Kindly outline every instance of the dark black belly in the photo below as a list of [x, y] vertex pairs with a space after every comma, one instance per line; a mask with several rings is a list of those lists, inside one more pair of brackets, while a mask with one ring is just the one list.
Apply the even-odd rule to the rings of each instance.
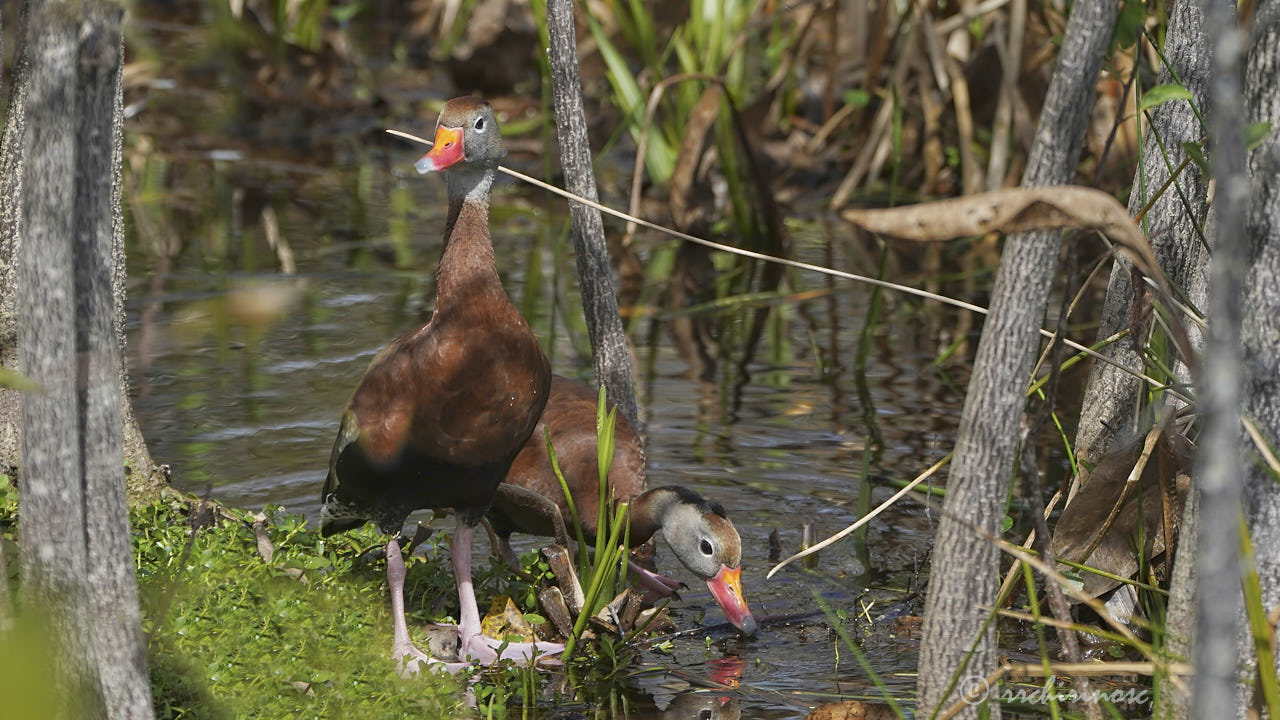
[[475, 526], [488, 509], [497, 486], [502, 480], [512, 461], [511, 457], [501, 458], [492, 463], [474, 466], [457, 465], [422, 455], [407, 447], [394, 462], [384, 464], [370, 463], [357, 442], [346, 447], [339, 455], [336, 466], [338, 480], [337, 499], [362, 509], [385, 533], [399, 532], [408, 515], [415, 510], [427, 509], [438, 510], [449, 509], [461, 514], [466, 522]]

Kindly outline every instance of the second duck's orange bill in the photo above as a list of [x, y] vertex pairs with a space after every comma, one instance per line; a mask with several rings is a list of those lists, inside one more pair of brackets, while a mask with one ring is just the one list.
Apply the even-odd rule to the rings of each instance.
[[757, 630], [757, 624], [743, 596], [741, 582], [741, 567], [731, 568], [723, 565], [716, 576], [706, 581], [713, 596], [722, 609], [728, 621], [745, 634], [754, 635]]

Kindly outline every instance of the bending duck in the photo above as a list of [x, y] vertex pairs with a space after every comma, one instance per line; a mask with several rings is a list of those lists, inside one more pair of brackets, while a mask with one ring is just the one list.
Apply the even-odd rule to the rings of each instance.
[[[515, 557], [508, 542], [513, 531], [555, 538], [566, 546], [571, 541], [564, 520], [570, 512], [546, 449], [543, 427], [549, 430], [557, 460], [574, 499], [588, 543], [595, 537], [598, 512], [597, 435], [595, 430], [598, 393], [583, 384], [557, 375], [552, 378], [550, 396], [540, 421], [496, 492], [489, 517], [499, 540], [499, 554], [508, 559]], [[645, 490], [644, 446], [634, 428], [623, 416], [616, 418], [614, 454], [608, 479], [615, 498], [630, 502], [630, 540], [632, 547], [640, 546], [660, 531], [680, 563], [705, 582], [730, 623], [746, 634], [754, 634], [758, 626], [743, 597], [741, 583], [741, 545], [738, 532], [721, 505], [681, 486], [663, 486]], [[632, 563], [630, 568], [644, 586], [663, 594], [672, 595], [681, 583], [652, 573]]]

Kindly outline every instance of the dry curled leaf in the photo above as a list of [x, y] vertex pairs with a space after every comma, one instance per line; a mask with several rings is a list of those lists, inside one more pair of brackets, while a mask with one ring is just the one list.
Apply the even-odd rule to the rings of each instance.
[[266, 516], [261, 513], [255, 513], [252, 528], [255, 538], [258, 554], [265, 563], [271, 563], [274, 555], [274, 547], [269, 537], [268, 531], [266, 527]]
[[560, 588], [555, 586], [551, 586], [541, 591], [538, 596], [539, 600], [539, 605], [559, 633], [564, 637], [572, 637], [573, 619]]
[[1093, 229], [1104, 233], [1120, 246], [1143, 272], [1163, 286], [1163, 278], [1149, 243], [1121, 204], [1105, 192], [1075, 185], [1033, 188], [1014, 188], [889, 209], [848, 209], [841, 214], [845, 219], [869, 231], [898, 238], [929, 242], [943, 241], [994, 232], [1009, 233], [1039, 230], [1066, 229]]
[[312, 683], [304, 681], [292, 681], [291, 684], [294, 689], [298, 692], [305, 695], [310, 698], [315, 698], [315, 693], [312, 687]]
[[[924, 242], [939, 242], [995, 232], [1008, 233], [1062, 229], [1087, 229], [1103, 233], [1121, 249], [1145, 278], [1150, 278], [1161, 297], [1169, 296], [1168, 285], [1147, 239], [1122, 205], [1111, 195], [1091, 188], [1076, 186], [1053, 186], [1033, 188], [1013, 188], [891, 209], [848, 209], [841, 214], [844, 219], [866, 230], [883, 235]], [[1194, 369], [1195, 357], [1185, 330], [1175, 319], [1171, 328], [1182, 359]]]
[[572, 560], [568, 552], [562, 545], [548, 545], [541, 548], [541, 553], [548, 562], [551, 570], [556, 577], [569, 611], [575, 615], [580, 612], [585, 604], [585, 597]]
[[686, 231], [696, 231], [709, 222], [708, 210], [712, 200], [705, 183], [697, 183], [697, 176], [704, 154], [711, 143], [711, 131], [718, 116], [723, 95], [723, 89], [719, 84], [713, 83], [708, 86], [691, 112], [684, 129], [683, 138], [669, 185], [670, 211], [677, 227]]
[[532, 627], [510, 598], [506, 596], [498, 596], [493, 599], [489, 611], [483, 619], [481, 624], [483, 635], [499, 640], [515, 637], [524, 642], [536, 640], [537, 636]]

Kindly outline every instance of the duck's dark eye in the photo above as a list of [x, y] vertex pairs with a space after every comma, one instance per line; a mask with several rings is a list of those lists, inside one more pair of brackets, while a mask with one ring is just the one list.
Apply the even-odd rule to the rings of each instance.
[[703, 708], [705, 709], [700, 710], [698, 716], [699, 720], [711, 720], [713, 716], [712, 710]]
[[700, 549], [703, 554], [710, 557], [713, 553], [713, 547], [711, 543], [707, 540], [703, 539], [700, 544]]
[[475, 120], [474, 124], [474, 128], [479, 131], [483, 130], [485, 126], [485, 121], [483, 117], [480, 117]]

